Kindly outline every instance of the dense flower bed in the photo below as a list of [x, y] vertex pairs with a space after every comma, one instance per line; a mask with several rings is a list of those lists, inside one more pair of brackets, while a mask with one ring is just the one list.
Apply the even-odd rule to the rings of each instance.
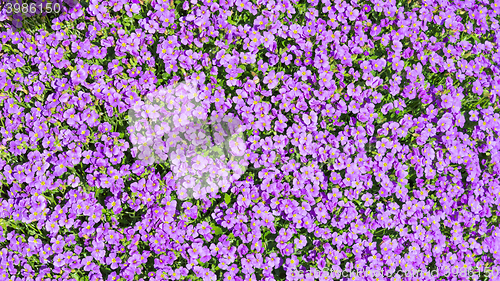
[[[340, 272], [359, 270], [384, 273], [378, 280], [415, 280], [403, 273], [419, 271], [420, 280], [468, 279], [456, 273], [465, 270], [476, 278], [493, 278], [500, 261], [500, 230], [498, 226], [500, 155], [499, 129], [500, 57], [499, 1], [371, 1], [289, 0], [247, 1], [180, 0], [108, 1], [92, 0], [85, 8], [78, 4], [72, 9], [17, 21], [2, 13], [0, 69], [1, 138], [0, 155], [1, 206], [0, 211], [0, 280], [225, 280], [334, 280]], [[220, 140], [217, 158], [206, 159], [210, 153], [196, 156], [192, 165], [171, 160], [184, 157], [189, 145], [173, 128], [195, 127], [182, 132], [202, 145], [218, 123], [237, 121], [237, 138]], [[145, 132], [129, 118], [158, 119], [162, 106], [167, 106], [173, 121], [154, 125]], [[187, 96], [167, 90], [178, 85], [193, 85]], [[188, 124], [191, 104], [204, 122]], [[202, 180], [189, 174], [208, 173]], [[176, 146], [174, 155], [161, 151]], [[197, 192], [186, 192], [196, 186]]]

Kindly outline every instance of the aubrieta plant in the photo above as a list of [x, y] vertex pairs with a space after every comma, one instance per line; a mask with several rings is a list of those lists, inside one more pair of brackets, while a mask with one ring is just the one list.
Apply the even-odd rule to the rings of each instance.
[[[5, 11], [1, 10], [0, 99], [0, 185], [0, 280], [249, 280], [336, 280], [338, 271], [384, 272], [379, 276], [341, 275], [350, 280], [497, 280], [500, 261], [500, 231], [497, 211], [500, 203], [500, 66], [500, 1], [442, 0], [375, 1], [309, 0], [140, 0], [93, 0], [83, 7], [81, 3], [38, 21], [36, 25], [14, 26]], [[157, 113], [154, 98], [181, 83], [195, 85], [191, 114], [179, 95], [167, 97]], [[163, 127], [157, 114], [176, 113]], [[194, 112], [206, 121], [186, 123]], [[143, 120], [143, 127], [129, 120], [131, 115]], [[151, 154], [169, 161], [149, 161]], [[210, 146], [221, 145], [211, 158]], [[230, 119], [238, 123], [231, 132]], [[405, 274], [418, 271], [418, 278]], [[171, 128], [183, 130], [178, 136]], [[134, 135], [143, 129], [149, 133]]]
[[134, 146], [131, 151], [133, 156], [137, 156], [146, 165], [156, 163], [161, 164], [168, 161], [176, 182], [179, 187], [177, 198], [183, 200], [192, 196], [198, 199], [210, 194], [217, 196], [220, 186], [223, 192], [228, 192], [229, 183], [239, 179], [246, 169], [248, 162], [244, 157], [246, 151], [245, 147], [244, 124], [232, 114], [225, 115], [222, 119], [219, 114], [208, 116], [208, 103], [201, 104], [196, 85], [189, 83], [175, 84], [146, 94], [144, 101], [136, 100], [135, 104], [129, 109], [128, 121], [131, 126], [128, 129], [131, 134], [131, 140]]

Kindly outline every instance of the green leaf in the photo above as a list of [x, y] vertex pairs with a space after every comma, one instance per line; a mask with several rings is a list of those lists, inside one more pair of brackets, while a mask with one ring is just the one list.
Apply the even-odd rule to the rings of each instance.
[[228, 204], [231, 202], [231, 196], [227, 194], [224, 195], [224, 199], [227, 205]]
[[219, 227], [215, 226], [214, 228], [213, 226], [213, 229], [215, 233], [215, 235], [219, 235], [222, 234], [222, 229]]

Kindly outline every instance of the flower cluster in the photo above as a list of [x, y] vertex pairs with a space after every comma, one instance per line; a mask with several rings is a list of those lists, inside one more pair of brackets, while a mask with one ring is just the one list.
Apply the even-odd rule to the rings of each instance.
[[[174, 178], [181, 187], [179, 191], [178, 198], [182, 200], [194, 195], [197, 200], [207, 194], [217, 194], [220, 185], [223, 192], [227, 192], [229, 183], [240, 178], [244, 172], [248, 162], [244, 158], [245, 151], [244, 128], [240, 120], [232, 114], [222, 117], [218, 114], [207, 116], [208, 108], [200, 103], [198, 94], [194, 85], [184, 84], [171, 85], [164, 89], [157, 89], [146, 96], [145, 102], [137, 100], [135, 104], [130, 108], [128, 122], [133, 125], [129, 128], [133, 145], [132, 156], [136, 156], [146, 165], [170, 160], [171, 170], [175, 173]], [[207, 121], [209, 116], [211, 120]]]
[[[500, 203], [500, 109], [500, 54], [499, 1], [289, 0], [149, 0], [143, 1], [91, 0], [87, 8], [77, 4], [21, 30], [12, 25], [6, 13], [1, 11], [0, 96], [0, 280], [333, 280], [336, 272], [367, 271], [388, 273], [392, 280], [412, 279], [402, 272], [419, 272], [423, 279], [452, 279], [439, 273], [475, 268], [480, 272], [495, 272], [500, 264], [500, 231], [497, 211]], [[473, 280], [484, 276], [474, 271]]]

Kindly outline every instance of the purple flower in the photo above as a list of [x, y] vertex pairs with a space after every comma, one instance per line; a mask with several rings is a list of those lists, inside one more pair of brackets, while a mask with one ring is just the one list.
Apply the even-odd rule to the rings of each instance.
[[66, 259], [65, 255], [61, 254], [57, 254], [59, 255], [54, 256], [54, 261], [53, 259], [54, 266], [59, 268], [64, 266], [66, 261]]
[[229, 141], [229, 146], [231, 150], [232, 155], [237, 156], [243, 156], [245, 152], [246, 147], [245, 146], [245, 141], [239, 137], [237, 138]]
[[127, 4], [124, 7], [124, 8], [126, 12], [128, 17], [132, 17], [135, 13], [136, 14], [140, 12], [140, 6], [134, 3], [134, 4], [131, 5]]
[[117, 257], [116, 253], [111, 253], [106, 259], [106, 263], [111, 266], [109, 267], [113, 270], [119, 267], [121, 263], [121, 259], [118, 257]]
[[275, 72], [274, 70], [271, 70], [264, 78], [263, 82], [266, 84], [268, 84], [268, 88], [271, 89], [275, 88], [278, 85], [279, 81], [278, 77]]
[[359, 15], [359, 11], [358, 10], [353, 8], [352, 6], [348, 6], [345, 12], [347, 17], [348, 17], [350, 21], [354, 21], [358, 16]]
[[451, 126], [452, 125], [452, 121], [448, 118], [441, 118], [438, 122], [438, 127], [442, 132], [446, 132]]

